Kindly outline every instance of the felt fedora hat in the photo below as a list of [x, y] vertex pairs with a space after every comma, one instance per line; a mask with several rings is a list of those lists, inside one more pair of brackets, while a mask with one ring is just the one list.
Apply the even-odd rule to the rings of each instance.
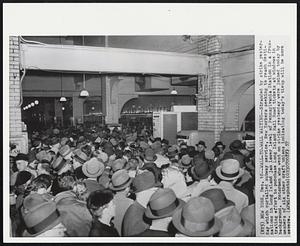
[[199, 181], [202, 179], [206, 179], [213, 171], [213, 170], [210, 166], [207, 161], [203, 160], [199, 161], [197, 161], [194, 166], [191, 167], [189, 172], [192, 177], [194, 180]]
[[111, 165], [111, 169], [114, 173], [115, 172], [124, 168], [126, 161], [125, 159], [117, 159], [113, 161]]
[[147, 170], [153, 173], [155, 177], [155, 183], [156, 181], [155, 186], [157, 187], [161, 187], [163, 186], [161, 182], [159, 181], [163, 178], [162, 177], [161, 169], [157, 167], [155, 163], [151, 162], [150, 163], [146, 163], [139, 169], [142, 170]]
[[75, 149], [73, 152], [74, 156], [72, 157], [75, 159], [82, 164], [83, 164], [88, 160], [88, 156], [81, 150], [79, 149]]
[[244, 174], [244, 170], [241, 168], [240, 167], [240, 162], [235, 159], [225, 159], [220, 162], [220, 167], [219, 165], [216, 169], [216, 174], [220, 179], [224, 180], [228, 180], [228, 181], [236, 179], [240, 177]]
[[15, 157], [15, 161], [21, 160], [28, 161], [29, 160], [28, 155], [23, 153], [21, 153], [17, 154], [17, 156]]
[[21, 213], [26, 227], [26, 231], [24, 235], [26, 237], [35, 237], [61, 223], [61, 220], [59, 212], [56, 207], [56, 203], [54, 201], [46, 199], [44, 196], [35, 193], [28, 196], [24, 199], [22, 208], [21, 209]]
[[245, 145], [239, 140], [233, 140], [235, 141], [231, 142], [229, 146], [230, 150], [239, 150], [245, 148]]
[[189, 168], [191, 166], [192, 162], [192, 158], [187, 154], [186, 154], [182, 156], [178, 163], [180, 167], [187, 168]]
[[59, 172], [67, 163], [67, 162], [62, 156], [58, 156], [52, 163], [52, 167], [54, 171]]
[[84, 163], [82, 167], [82, 171], [84, 174], [86, 176], [90, 178], [96, 178], [100, 176], [103, 172], [105, 167], [104, 164], [95, 157], [92, 158]]
[[234, 206], [235, 206], [235, 203], [232, 201], [227, 199], [223, 190], [219, 188], [213, 188], [215, 189], [210, 189], [205, 191], [200, 194], [201, 197], [205, 197], [211, 200], [214, 206], [215, 210], [215, 212], [217, 212], [227, 207]]
[[131, 191], [132, 193], [136, 193], [155, 187], [156, 183], [155, 181], [155, 177], [153, 173], [147, 170], [139, 174], [133, 179], [131, 187]]
[[168, 156], [166, 157], [173, 158], [177, 155], [178, 152], [176, 147], [174, 146], [172, 146], [168, 148], [167, 153], [166, 155]]
[[208, 198], [202, 197], [194, 197], [189, 200], [183, 207], [175, 212], [172, 218], [173, 224], [178, 231], [183, 234], [187, 236], [194, 237], [208, 237], [213, 235], [219, 232], [222, 226], [222, 222], [214, 215], [215, 211], [214, 207], [212, 203]]
[[204, 141], [200, 140], [196, 145], [196, 146], [201, 145], [205, 147], [206, 149], [206, 143]]
[[69, 146], [67, 145], [62, 146], [59, 150], [59, 154], [64, 158], [69, 154], [71, 153], [71, 150]]
[[145, 155], [144, 159], [148, 161], [154, 161], [158, 158], [157, 157], [153, 149], [149, 148], [148, 147], [145, 151]]
[[169, 188], [159, 188], [151, 196], [146, 209], [145, 214], [146, 217], [152, 219], [156, 219], [168, 217], [171, 217], [176, 210], [182, 207], [185, 203], [183, 200], [177, 198], [173, 190]]
[[109, 184], [109, 188], [112, 190], [117, 191], [122, 190], [130, 186], [130, 185], [132, 181], [132, 177], [131, 179], [127, 171], [123, 169], [124, 170], [119, 170], [115, 172], [112, 176], [111, 181]]

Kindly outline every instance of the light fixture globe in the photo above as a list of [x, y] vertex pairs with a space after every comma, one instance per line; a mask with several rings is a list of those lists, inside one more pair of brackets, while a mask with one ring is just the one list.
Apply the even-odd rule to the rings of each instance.
[[85, 89], [84, 89], [81, 91], [79, 96], [82, 97], [88, 97], [89, 96], [89, 92]]
[[37, 105], [39, 104], [39, 101], [37, 100], [36, 99], [34, 103]]
[[68, 100], [66, 98], [62, 96], [59, 101], [62, 102], [66, 102]]
[[33, 107], [36, 105], [32, 102], [31, 105]]
[[170, 94], [175, 95], [179, 94], [178, 93], [176, 89], [174, 88], [173, 88]]

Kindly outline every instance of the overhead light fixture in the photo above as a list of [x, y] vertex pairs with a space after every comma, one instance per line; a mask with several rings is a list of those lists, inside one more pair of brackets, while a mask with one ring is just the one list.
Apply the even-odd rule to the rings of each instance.
[[30, 108], [31, 108], [31, 107], [30, 103], [27, 107]]
[[39, 101], [37, 100], [36, 99], [34, 103], [37, 105], [39, 104]]
[[174, 88], [173, 88], [170, 94], [175, 95], [179, 94], [178, 93], [176, 89]]
[[85, 74], [83, 74], [83, 88], [80, 93], [80, 97], [83, 97], [84, 98], [89, 96], [89, 92], [85, 89]]
[[34, 101], [33, 103], [32, 101], [31, 106], [34, 107], [35, 105]]
[[61, 79], [61, 97], [59, 101], [62, 102], [66, 102], [67, 100], [63, 95], [62, 82], [62, 74], [60, 75]]
[[62, 96], [59, 101], [62, 102], [66, 102], [68, 100], [66, 98]]

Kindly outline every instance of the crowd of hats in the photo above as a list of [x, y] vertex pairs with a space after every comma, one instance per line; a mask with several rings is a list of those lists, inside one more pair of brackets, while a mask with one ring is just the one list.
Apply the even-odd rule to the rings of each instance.
[[[19, 188], [23, 186], [30, 187], [30, 182], [40, 176], [38, 164], [42, 164], [53, 182], [61, 177], [71, 175], [76, 183], [88, 179], [95, 180], [100, 184], [92, 189], [109, 189], [115, 193], [129, 187], [129, 197], [134, 200], [136, 194], [154, 187], [157, 189], [148, 201], [145, 216], [151, 220], [172, 217], [172, 223], [178, 234], [186, 236], [253, 236], [253, 224], [235, 209], [235, 203], [231, 201], [217, 185], [220, 180], [226, 181], [241, 180], [247, 172], [253, 179], [255, 166], [253, 151], [248, 151], [240, 140], [234, 140], [228, 147], [218, 141], [212, 149], [208, 149], [205, 142], [201, 141], [195, 146], [189, 146], [185, 143], [170, 145], [168, 139], [153, 138], [149, 131], [139, 132], [126, 128], [121, 131], [116, 128], [110, 130], [106, 127], [94, 126], [87, 128], [48, 129], [42, 132], [34, 132], [30, 137], [28, 154], [20, 153], [12, 157], [11, 174], [11, 186], [17, 195], [22, 194], [21, 204], [17, 204], [18, 208], [25, 223], [26, 235], [31, 236], [39, 235], [60, 223], [59, 214], [56, 208], [55, 202], [37, 194], [20, 192]], [[178, 196], [179, 191], [171, 185], [167, 186], [163, 179], [170, 168], [181, 174], [184, 178], [184, 186], [188, 188], [207, 180], [213, 184], [211, 188], [203, 191], [200, 195], [193, 197], [187, 192], [185, 197]], [[226, 217], [227, 222], [226, 227], [222, 226], [225, 216], [222, 211], [230, 208], [230, 218]], [[20, 160], [28, 164], [24, 170], [19, 170], [16, 164]], [[249, 181], [246, 186], [241, 182], [241, 187], [247, 189], [247, 194], [253, 190], [253, 185], [249, 187]], [[59, 192], [52, 185], [48, 195], [54, 196]], [[86, 197], [77, 195], [85, 203]], [[174, 185], [178, 181], [174, 175]], [[199, 151], [199, 144], [204, 148]], [[85, 187], [84, 192], [89, 188]]]

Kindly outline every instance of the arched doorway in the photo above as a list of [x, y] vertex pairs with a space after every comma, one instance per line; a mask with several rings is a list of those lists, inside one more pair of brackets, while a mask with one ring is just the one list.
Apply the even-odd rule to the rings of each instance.
[[243, 131], [250, 131], [254, 132], [255, 130], [255, 107], [253, 107], [248, 113], [243, 122], [242, 123], [240, 130]]

